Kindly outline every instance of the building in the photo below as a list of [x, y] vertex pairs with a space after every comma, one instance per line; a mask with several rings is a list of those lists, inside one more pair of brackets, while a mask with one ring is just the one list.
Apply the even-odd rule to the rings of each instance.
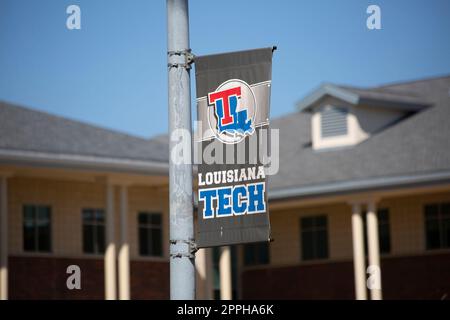
[[[428, 299], [447, 299], [450, 293], [450, 108], [450, 75], [365, 89], [331, 84], [323, 85], [300, 101], [295, 112], [272, 122], [272, 128], [280, 128], [280, 169], [278, 175], [270, 177], [270, 208], [273, 242], [231, 248], [234, 297], [239, 298], [333, 299], [398, 299], [405, 298]], [[136, 299], [168, 298], [168, 147], [165, 137], [145, 140], [24, 108], [2, 103], [0, 107], [0, 171], [1, 179], [0, 296], [13, 299], [52, 298]], [[198, 293], [199, 298], [211, 298], [218, 295], [218, 272], [226, 273], [227, 260], [219, 261], [219, 251], [207, 249], [197, 253]], [[82, 290], [68, 290], [66, 285], [68, 265], [79, 265], [82, 273]], [[369, 265], [370, 279], [381, 270], [381, 288], [368, 291], [366, 287], [366, 269]]]
[[[89, 299], [116, 298], [121, 290], [121, 297], [141, 298], [165, 298], [169, 297], [168, 254], [168, 182], [167, 145], [155, 139], [148, 141], [43, 113], [2, 103], [0, 107], [0, 145], [2, 181], [2, 218], [1, 241], [3, 245], [1, 256], [3, 297], [7, 286], [10, 299], [42, 298], [46, 299], [85, 298]], [[82, 273], [82, 290], [68, 290], [65, 283], [67, 277], [66, 270], [69, 265], [79, 265]], [[117, 271], [122, 288], [118, 287], [115, 280]], [[116, 256], [120, 261], [116, 266]]]

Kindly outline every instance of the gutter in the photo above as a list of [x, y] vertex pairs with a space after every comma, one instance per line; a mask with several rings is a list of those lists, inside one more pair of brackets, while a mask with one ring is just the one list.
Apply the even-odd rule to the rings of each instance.
[[279, 200], [291, 198], [330, 195], [335, 195], [343, 193], [368, 191], [393, 188], [417, 186], [433, 184], [450, 183], [450, 171], [441, 171], [433, 173], [417, 175], [407, 175], [403, 176], [387, 177], [339, 182], [303, 187], [293, 187], [281, 189], [271, 189], [269, 195], [269, 200]]
[[167, 162], [138, 160], [106, 157], [82, 155], [64, 154], [60, 154], [43, 152], [27, 151], [0, 149], [0, 163], [30, 165], [35, 165], [47, 167], [69, 168], [76, 169], [84, 169], [106, 171], [111, 171], [135, 173], [150, 175], [155, 174], [168, 174], [169, 166]]
[[[169, 171], [169, 165], [167, 162], [126, 159], [106, 157], [51, 153], [41, 152], [0, 149], [0, 163], [16, 165], [30, 165], [48, 167], [95, 170], [107, 172], [109, 171], [150, 175], [160, 174], [163, 175], [168, 175]], [[280, 200], [292, 198], [310, 197], [314, 196], [337, 195], [344, 193], [367, 191], [436, 184], [450, 183], [450, 170], [424, 174], [386, 177], [329, 183], [302, 187], [291, 187], [280, 189], [271, 189], [268, 196], [270, 200]]]

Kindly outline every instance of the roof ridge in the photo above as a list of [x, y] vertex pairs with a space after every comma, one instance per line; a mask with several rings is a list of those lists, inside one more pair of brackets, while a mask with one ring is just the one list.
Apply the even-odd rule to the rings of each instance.
[[392, 87], [394, 86], [422, 82], [436, 80], [441, 79], [450, 78], [450, 74], [445, 74], [443, 75], [431, 76], [423, 78], [416, 79], [410, 80], [402, 80], [390, 82], [384, 84], [372, 86], [361, 86], [344, 84], [329, 82], [325, 82], [321, 84], [326, 85], [330, 85], [339, 87], [343, 89], [369, 90], [371, 91], [380, 90], [389, 90], [390, 93], [401, 95], [408, 95], [410, 94], [414, 96], [419, 96], [413, 92], [404, 91], [400, 93], [394, 91]]
[[395, 81], [374, 87], [375, 88], [388, 88], [392, 86], [415, 83], [427, 81], [442, 79], [446, 78], [450, 78], [450, 74], [446, 74], [444, 75], [430, 76], [428, 77], [410, 80], [403, 80]]
[[388, 86], [384, 87], [385, 86], [366, 87], [362, 87], [343, 85], [335, 85], [337, 86], [345, 90], [345, 89], [350, 90], [354, 89], [355, 90], [360, 90], [374, 92], [383, 93], [387, 93], [399, 96], [409, 97], [407, 96], [416, 97], [421, 97], [416, 92], [412, 91], [399, 91], [392, 88]]

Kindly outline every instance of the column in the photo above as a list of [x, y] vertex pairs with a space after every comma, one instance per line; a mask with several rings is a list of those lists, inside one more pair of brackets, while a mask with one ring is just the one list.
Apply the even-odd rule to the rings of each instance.
[[221, 251], [219, 263], [220, 283], [220, 294], [221, 300], [232, 300], [232, 280], [231, 257], [231, 248], [228, 246], [224, 247], [221, 247]]
[[128, 228], [128, 191], [127, 186], [120, 186], [120, 221], [121, 239], [119, 252], [118, 256], [119, 262], [119, 296], [120, 300], [130, 300], [130, 255], [129, 251]]
[[108, 183], [107, 182], [106, 191], [106, 248], [104, 260], [105, 290], [105, 300], [116, 300], [116, 257], [115, 238], [115, 234], [114, 230], [115, 226], [114, 221], [114, 186]]
[[382, 300], [381, 280], [380, 257], [379, 244], [378, 221], [376, 206], [375, 201], [369, 201], [367, 208], [367, 230], [368, 252], [368, 256], [369, 266], [368, 270], [370, 274], [368, 282], [368, 286], [370, 291], [371, 299], [374, 300]]
[[195, 263], [197, 272], [196, 273], [197, 278], [196, 281], [196, 293], [197, 299], [206, 300], [211, 300], [213, 297], [213, 274], [212, 265], [211, 248], [203, 248], [196, 252]]
[[355, 296], [356, 300], [366, 300], [367, 298], [365, 270], [365, 261], [364, 242], [363, 219], [361, 211], [361, 206], [358, 202], [352, 205], [352, 230], [353, 252], [354, 271], [355, 291]]
[[4, 176], [0, 176], [0, 300], [8, 300], [8, 236], [8, 217], [7, 194], [7, 178]]

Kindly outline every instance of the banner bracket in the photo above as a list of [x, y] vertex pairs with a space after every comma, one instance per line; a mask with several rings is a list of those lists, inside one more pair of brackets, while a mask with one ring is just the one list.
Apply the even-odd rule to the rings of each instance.
[[187, 244], [189, 248], [189, 252], [181, 252], [174, 254], [170, 254], [170, 257], [176, 258], [180, 258], [184, 257], [193, 258], [195, 257], [195, 254], [198, 250], [197, 244], [196, 244], [194, 239], [186, 240], [173, 239], [168, 242], [172, 245], [174, 245], [178, 243], [182, 243]]
[[188, 70], [191, 69], [191, 64], [194, 63], [195, 57], [195, 55], [193, 54], [191, 49], [183, 49], [185, 50], [172, 51], [168, 51], [167, 53], [169, 57], [174, 56], [180, 56], [184, 55], [185, 59], [185, 63], [168, 63], [168, 68], [176, 68], [180, 67], [184, 68]]

